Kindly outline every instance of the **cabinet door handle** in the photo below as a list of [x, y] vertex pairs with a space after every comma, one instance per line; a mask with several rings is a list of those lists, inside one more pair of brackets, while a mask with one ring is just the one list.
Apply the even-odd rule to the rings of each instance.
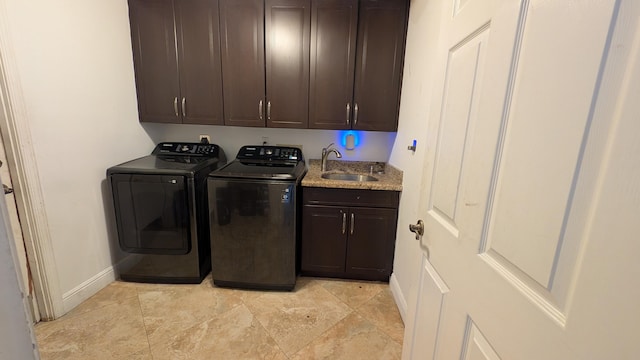
[[347, 217], [346, 219], [347, 214], [343, 212], [342, 227], [342, 234], [345, 234], [346, 230], [346, 223]]
[[357, 125], [358, 119], [358, 114], [359, 108], [357, 103], [355, 103], [354, 108], [354, 125]]
[[182, 109], [182, 116], [185, 117], [186, 117], [186, 98], [184, 97], [183, 96], [181, 105]]
[[351, 213], [351, 217], [350, 230], [350, 235], [353, 235], [354, 231], [355, 216], [354, 213]]
[[178, 106], [178, 97], [175, 97], [174, 100], [174, 104], [173, 102], [175, 115], [177, 117], [179, 117]]
[[347, 103], [346, 106], [346, 124], [349, 125], [350, 123], [351, 107], [350, 103]]
[[259, 120], [263, 120], [263, 100], [260, 100], [259, 103]]
[[271, 103], [269, 100], [267, 103], [267, 120], [271, 120]]

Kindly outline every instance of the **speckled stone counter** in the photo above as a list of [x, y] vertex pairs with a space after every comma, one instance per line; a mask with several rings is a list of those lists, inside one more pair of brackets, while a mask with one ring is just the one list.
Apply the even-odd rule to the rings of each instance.
[[[389, 191], [402, 191], [402, 172], [389, 164], [385, 164], [385, 174], [372, 173], [372, 176], [376, 177], [379, 181], [366, 181], [360, 182], [356, 181], [334, 180], [325, 179], [321, 177], [321, 160], [317, 159], [312, 159], [308, 161], [308, 171], [302, 181], [302, 187], [309, 187], [333, 188], [352, 189], [378, 190]], [[369, 175], [371, 166], [377, 163], [373, 162], [353, 161], [327, 160], [327, 173], [340, 173], [363, 174]]]

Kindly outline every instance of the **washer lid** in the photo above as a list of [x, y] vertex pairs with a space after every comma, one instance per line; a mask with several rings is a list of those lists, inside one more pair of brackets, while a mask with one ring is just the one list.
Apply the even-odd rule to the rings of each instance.
[[204, 170], [208, 170], [213, 166], [219, 162], [220, 159], [205, 157], [152, 155], [132, 160], [112, 167], [107, 170], [107, 174], [120, 173], [160, 174], [183, 174], [192, 176], [199, 171]]
[[263, 163], [247, 162], [236, 159], [222, 168], [211, 173], [210, 176], [215, 177], [229, 177], [254, 179], [289, 180], [298, 179], [306, 172], [305, 163], [301, 161], [294, 163], [273, 163], [267, 164]]

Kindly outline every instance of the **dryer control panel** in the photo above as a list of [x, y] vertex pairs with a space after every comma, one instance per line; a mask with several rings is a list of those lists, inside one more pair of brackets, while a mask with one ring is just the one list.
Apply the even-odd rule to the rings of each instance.
[[243, 146], [239, 151], [236, 158], [243, 161], [250, 160], [255, 160], [263, 162], [267, 161], [285, 161], [292, 162], [303, 161], [302, 153], [299, 148], [274, 146], [254, 145], [247, 146]]
[[151, 154], [158, 155], [173, 155], [194, 156], [213, 157], [217, 157], [219, 152], [219, 147], [214, 144], [192, 143], [182, 143], [164, 142], [157, 145]]

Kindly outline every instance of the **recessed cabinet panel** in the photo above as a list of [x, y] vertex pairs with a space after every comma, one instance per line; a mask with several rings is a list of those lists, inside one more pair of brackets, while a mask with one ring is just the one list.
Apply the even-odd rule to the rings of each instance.
[[266, 39], [266, 78], [267, 96], [266, 113], [267, 127], [307, 128], [308, 124], [309, 47], [310, 33], [310, 0], [267, 0], [265, 4], [266, 10], [265, 27]]
[[223, 119], [222, 89], [218, 5], [218, 0], [191, 0], [189, 1], [176, 1], [176, 19], [179, 38], [180, 79], [181, 95], [179, 107], [184, 123], [222, 125]]
[[358, 39], [358, 53], [356, 59], [353, 129], [364, 130], [396, 131], [398, 114], [406, 28], [407, 4], [405, 0], [360, 0]]
[[344, 208], [328, 206], [318, 206], [310, 205], [303, 207], [303, 233], [304, 243], [302, 247], [302, 271], [312, 274], [330, 273], [337, 274], [344, 272], [344, 262], [346, 251], [348, 209]]
[[265, 94], [264, 37], [264, 4], [262, 0], [220, 0], [220, 26], [222, 53], [224, 108], [225, 125], [265, 127], [264, 115], [266, 111]]
[[140, 121], [174, 123], [179, 121], [174, 105], [179, 96], [179, 90], [175, 32], [173, 4], [172, 0], [130, 0], [129, 5], [132, 41]]
[[357, 0], [313, 0], [312, 6], [310, 66], [309, 115], [309, 127], [321, 129], [349, 129], [351, 125], [354, 70], [356, 49], [358, 6]]
[[360, 208], [352, 208], [349, 215], [349, 237], [346, 260], [345, 272], [352, 275], [359, 275], [365, 278], [388, 280], [391, 273], [394, 248], [394, 237], [396, 229], [396, 210], [392, 209]]

